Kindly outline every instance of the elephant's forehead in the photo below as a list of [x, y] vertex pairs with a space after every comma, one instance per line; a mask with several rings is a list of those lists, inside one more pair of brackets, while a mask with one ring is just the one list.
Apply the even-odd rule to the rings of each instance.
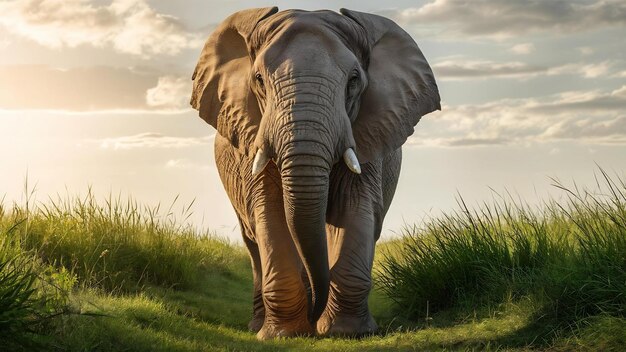
[[362, 28], [349, 18], [335, 12], [326, 10], [318, 11], [287, 10], [277, 13], [261, 23], [251, 36], [251, 46], [258, 50], [266, 47], [275, 46], [284, 51], [295, 49], [301, 52], [309, 48], [320, 50], [325, 48], [331, 51], [340, 51], [341, 47], [349, 49], [356, 54], [366, 48], [366, 37]]
[[321, 74], [326, 70], [328, 74], [337, 75], [333, 72], [338, 70], [346, 72], [355, 64], [355, 60], [361, 61], [367, 48], [363, 29], [352, 20], [340, 14], [330, 11], [313, 11], [290, 10], [280, 12], [261, 22], [250, 37], [250, 44], [256, 56], [255, 64], [263, 67], [276, 75], [280, 72], [316, 71]]
[[345, 17], [335, 12], [326, 10], [316, 11], [292, 10], [286, 10], [277, 13], [265, 20], [261, 22], [255, 30], [259, 33], [261, 37], [268, 38], [279, 32], [296, 28], [299, 30], [306, 30], [307, 28], [312, 30], [327, 26], [348, 25]]

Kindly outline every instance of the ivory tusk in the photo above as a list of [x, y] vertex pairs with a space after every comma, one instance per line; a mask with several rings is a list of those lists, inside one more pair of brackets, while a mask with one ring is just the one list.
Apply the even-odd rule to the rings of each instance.
[[255, 176], [261, 172], [265, 167], [269, 161], [269, 158], [267, 154], [263, 149], [259, 149], [256, 154], [254, 160], [252, 168], [252, 176]]
[[348, 167], [351, 171], [357, 174], [361, 174], [361, 169], [360, 164], [353, 149], [349, 148], [344, 152], [343, 157], [344, 161]]

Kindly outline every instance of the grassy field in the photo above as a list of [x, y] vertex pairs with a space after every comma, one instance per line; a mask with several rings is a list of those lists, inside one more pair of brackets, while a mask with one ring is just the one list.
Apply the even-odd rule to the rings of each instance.
[[406, 228], [402, 239], [378, 244], [374, 273], [376, 285], [369, 302], [381, 333], [361, 339], [333, 339], [301, 338], [259, 342], [246, 328], [251, 309], [251, 274], [245, 249], [184, 224], [191, 207], [174, 214], [175, 205], [165, 208], [145, 208], [131, 200], [97, 199], [91, 193], [33, 204], [30, 194], [24, 204], [0, 207], [0, 346], [10, 350], [109, 351], [289, 351], [502, 350], [621, 350], [626, 343], [626, 185], [622, 179], [612, 179], [600, 170], [597, 188], [592, 191], [561, 187], [565, 200], [531, 208], [509, 197], [471, 210], [460, 200], [460, 210], [428, 221], [422, 226]]

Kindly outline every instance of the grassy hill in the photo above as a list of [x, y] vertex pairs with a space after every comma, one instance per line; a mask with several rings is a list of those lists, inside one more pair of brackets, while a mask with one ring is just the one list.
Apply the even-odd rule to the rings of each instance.
[[405, 237], [378, 245], [374, 270], [376, 286], [369, 303], [381, 329], [378, 335], [360, 339], [333, 339], [301, 338], [259, 342], [246, 328], [251, 308], [251, 274], [245, 249], [184, 224], [189, 207], [175, 216], [170, 209], [145, 208], [133, 201], [109, 198], [99, 201], [90, 193], [82, 197], [70, 197], [33, 205], [30, 200], [21, 205], [0, 207], [0, 345], [12, 350], [139, 351], [271, 351], [520, 350], [621, 350], [626, 342], [626, 184], [601, 172], [596, 191], [562, 189], [567, 199], [561, 203], [551, 202], [533, 209], [508, 197], [472, 210], [461, 201], [459, 210], [427, 222], [424, 226], [404, 229]]

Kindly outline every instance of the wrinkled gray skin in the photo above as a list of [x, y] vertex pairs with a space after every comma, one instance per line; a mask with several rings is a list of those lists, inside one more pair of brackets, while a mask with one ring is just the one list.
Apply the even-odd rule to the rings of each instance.
[[[254, 296], [253, 317], [249, 325], [259, 339], [310, 334], [355, 336], [375, 332], [377, 326], [368, 309], [367, 298], [372, 286], [371, 273], [375, 245], [397, 184], [401, 163], [401, 147], [422, 115], [440, 108], [437, 87], [429, 65], [414, 41], [392, 21], [378, 16], [346, 10], [309, 12], [293, 10], [278, 12], [276, 7], [240, 11], [227, 18], [208, 39], [195, 70], [191, 104], [204, 120], [216, 128], [215, 155], [220, 177], [239, 218], [244, 240], [250, 254], [254, 276]], [[357, 165], [352, 172], [341, 158], [349, 147], [356, 152]], [[252, 173], [255, 156], [257, 174]]]

